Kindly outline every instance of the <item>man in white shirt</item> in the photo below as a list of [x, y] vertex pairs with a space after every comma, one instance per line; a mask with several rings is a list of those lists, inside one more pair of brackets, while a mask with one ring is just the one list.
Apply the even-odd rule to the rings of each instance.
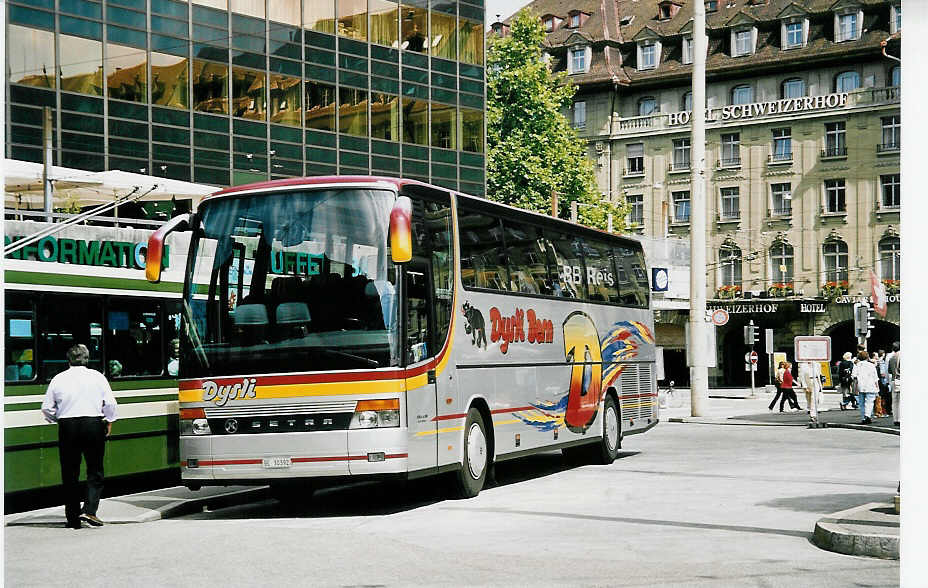
[[[103, 487], [103, 462], [106, 438], [110, 433], [113, 422], [117, 419], [116, 402], [109, 384], [102, 374], [86, 367], [89, 360], [89, 350], [85, 345], [79, 344], [70, 348], [67, 353], [70, 368], [54, 377], [49, 384], [41, 409], [48, 421], [58, 423], [59, 453], [62, 479], [65, 495], [65, 508], [68, 528], [81, 529], [82, 522], [94, 526], [100, 526], [104, 524], [96, 515]], [[81, 511], [81, 498], [78, 481], [82, 456], [86, 462], [87, 478], [87, 494]]]
[[867, 351], [863, 350], [858, 353], [858, 360], [853, 370], [852, 378], [856, 383], [859, 405], [862, 419], [860, 424], [872, 424], [871, 418], [874, 402], [879, 389], [879, 379], [876, 366], [869, 359], [869, 355]]
[[800, 365], [799, 378], [799, 385], [805, 392], [808, 410], [811, 422], [817, 422], [817, 413], [822, 403], [821, 394], [821, 366], [816, 362], [804, 362]]

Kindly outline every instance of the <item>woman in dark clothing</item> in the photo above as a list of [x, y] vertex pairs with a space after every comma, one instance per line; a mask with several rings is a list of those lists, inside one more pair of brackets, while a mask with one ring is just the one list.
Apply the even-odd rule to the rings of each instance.
[[793, 385], [793, 377], [791, 372], [792, 364], [787, 361], [785, 367], [782, 384], [783, 390], [783, 397], [780, 403], [780, 412], [783, 412], [783, 406], [784, 402], [789, 401], [790, 407], [796, 410], [800, 410], [800, 406]]

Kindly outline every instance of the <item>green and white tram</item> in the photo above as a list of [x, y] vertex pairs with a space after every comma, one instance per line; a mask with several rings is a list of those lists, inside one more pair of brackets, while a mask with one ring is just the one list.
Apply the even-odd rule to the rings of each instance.
[[[177, 336], [187, 235], [173, 235], [164, 254], [165, 280], [155, 286], [146, 281], [144, 273], [146, 245], [151, 228], [73, 225], [7, 256], [4, 261], [5, 329], [4, 364], [5, 491], [7, 511], [16, 511], [18, 504], [36, 504], [39, 492], [53, 493], [61, 484], [57, 444], [57, 427], [44, 421], [40, 408], [48, 381], [67, 366], [65, 351], [75, 343], [85, 343], [91, 351], [90, 367], [107, 375], [119, 404], [119, 420], [115, 423], [107, 446], [105, 468], [108, 484], [133, 483], [149, 486], [178, 479], [177, 360]], [[48, 223], [25, 220], [6, 220], [5, 245], [48, 227]]]

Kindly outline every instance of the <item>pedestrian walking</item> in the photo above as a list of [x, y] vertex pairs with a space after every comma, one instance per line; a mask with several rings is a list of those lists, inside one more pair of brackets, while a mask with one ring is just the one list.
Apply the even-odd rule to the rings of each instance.
[[784, 373], [784, 388], [787, 394], [786, 399], [790, 406], [794, 410], [801, 410], [801, 409], [795, 389], [795, 380], [792, 373], [793, 364], [787, 360]]
[[891, 383], [892, 403], [892, 412], [894, 424], [898, 426], [901, 422], [900, 413], [901, 373], [901, 356], [898, 341], [893, 344], [893, 352], [888, 362], [888, 369]]
[[772, 401], [767, 408], [772, 411], [778, 399], [780, 400], [779, 412], [784, 412], [784, 403], [789, 402], [791, 408], [799, 409], [799, 404], [794, 400], [795, 396], [792, 388], [793, 384], [793, 379], [789, 368], [790, 364], [786, 361], [781, 361], [778, 365], [776, 373], [777, 391]]
[[879, 389], [878, 380], [878, 376], [875, 364], [869, 361], [869, 355], [867, 351], [863, 350], [858, 353], [858, 361], [854, 367], [853, 376], [858, 394], [858, 402], [862, 417], [861, 424], [872, 424], [871, 416], [873, 409], [873, 405]]
[[852, 377], [854, 365], [851, 352], [845, 352], [841, 360], [838, 365], [838, 379], [841, 395], [840, 406], [841, 410], [846, 410], [849, 404], [855, 409], [857, 408], [857, 402], [855, 394], [852, 388], [853, 381]]
[[[79, 530], [83, 523], [92, 526], [103, 526], [103, 522], [96, 516], [104, 480], [103, 461], [105, 449], [105, 439], [109, 436], [113, 422], [117, 419], [117, 405], [109, 384], [104, 375], [87, 367], [89, 359], [89, 350], [84, 344], [77, 344], [68, 349], [67, 356], [70, 368], [57, 375], [49, 383], [41, 409], [47, 421], [58, 424], [58, 440], [61, 474], [65, 497], [66, 527]], [[82, 457], [86, 463], [87, 487], [82, 509], [81, 504], [82, 498], [78, 481]]]
[[891, 380], [888, 368], [888, 359], [884, 350], [878, 350], [878, 358], [876, 363], [878, 371], [879, 383], [879, 393], [881, 400], [882, 416], [892, 416], [892, 410]]
[[821, 377], [821, 370], [820, 365], [816, 362], [804, 362], [800, 365], [799, 372], [799, 387], [804, 390], [807, 402], [807, 407], [811, 422], [817, 422], [818, 409], [821, 405], [821, 399], [820, 397], [822, 388]]

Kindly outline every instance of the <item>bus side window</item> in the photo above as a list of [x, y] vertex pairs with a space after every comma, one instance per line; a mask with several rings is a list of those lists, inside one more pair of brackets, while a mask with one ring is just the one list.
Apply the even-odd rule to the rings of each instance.
[[629, 246], [619, 246], [614, 248], [615, 263], [617, 272], [620, 303], [627, 305], [645, 308], [648, 306], [648, 282], [643, 254], [640, 249], [634, 249]]
[[508, 265], [510, 280], [510, 289], [515, 292], [535, 294], [553, 294], [553, 288], [548, 278], [547, 261], [541, 238], [540, 232], [536, 227], [504, 219], [503, 223], [508, 256]]
[[554, 265], [549, 270], [553, 285], [553, 295], [560, 297], [587, 299], [587, 294], [585, 274], [580, 252], [580, 243], [576, 238], [549, 230], [545, 230], [548, 245], [553, 253]]
[[164, 347], [160, 303], [156, 301], [143, 300], [112, 300], [107, 303], [106, 323], [107, 376], [114, 378], [120, 377], [161, 375], [166, 368], [162, 359]]
[[503, 256], [503, 233], [499, 218], [462, 208], [459, 211], [460, 242], [462, 262], [462, 282], [467, 287], [484, 288], [503, 291], [508, 291], [510, 282], [506, 265]]
[[59, 373], [68, 369], [67, 350], [72, 346], [79, 343], [86, 344], [90, 353], [89, 367], [106, 374], [103, 364], [103, 309], [101, 300], [97, 297], [86, 297], [49, 294], [41, 298], [38, 311], [40, 343], [39, 350], [41, 379], [46, 382]]
[[35, 378], [35, 327], [34, 312], [31, 301], [26, 298], [15, 295], [7, 294], [5, 309], [5, 318], [6, 322], [4, 354], [5, 382], [30, 381]]
[[618, 302], [618, 290], [614, 273], [611, 251], [611, 247], [598, 241], [585, 237], [581, 239], [583, 246], [584, 263], [586, 268], [586, 275], [589, 292], [589, 300]]
[[434, 344], [433, 355], [437, 353], [447, 338], [453, 311], [453, 293], [454, 289], [453, 268], [453, 246], [452, 242], [450, 196], [445, 192], [438, 201], [424, 201], [425, 225], [430, 243], [433, 301], [435, 312]]

